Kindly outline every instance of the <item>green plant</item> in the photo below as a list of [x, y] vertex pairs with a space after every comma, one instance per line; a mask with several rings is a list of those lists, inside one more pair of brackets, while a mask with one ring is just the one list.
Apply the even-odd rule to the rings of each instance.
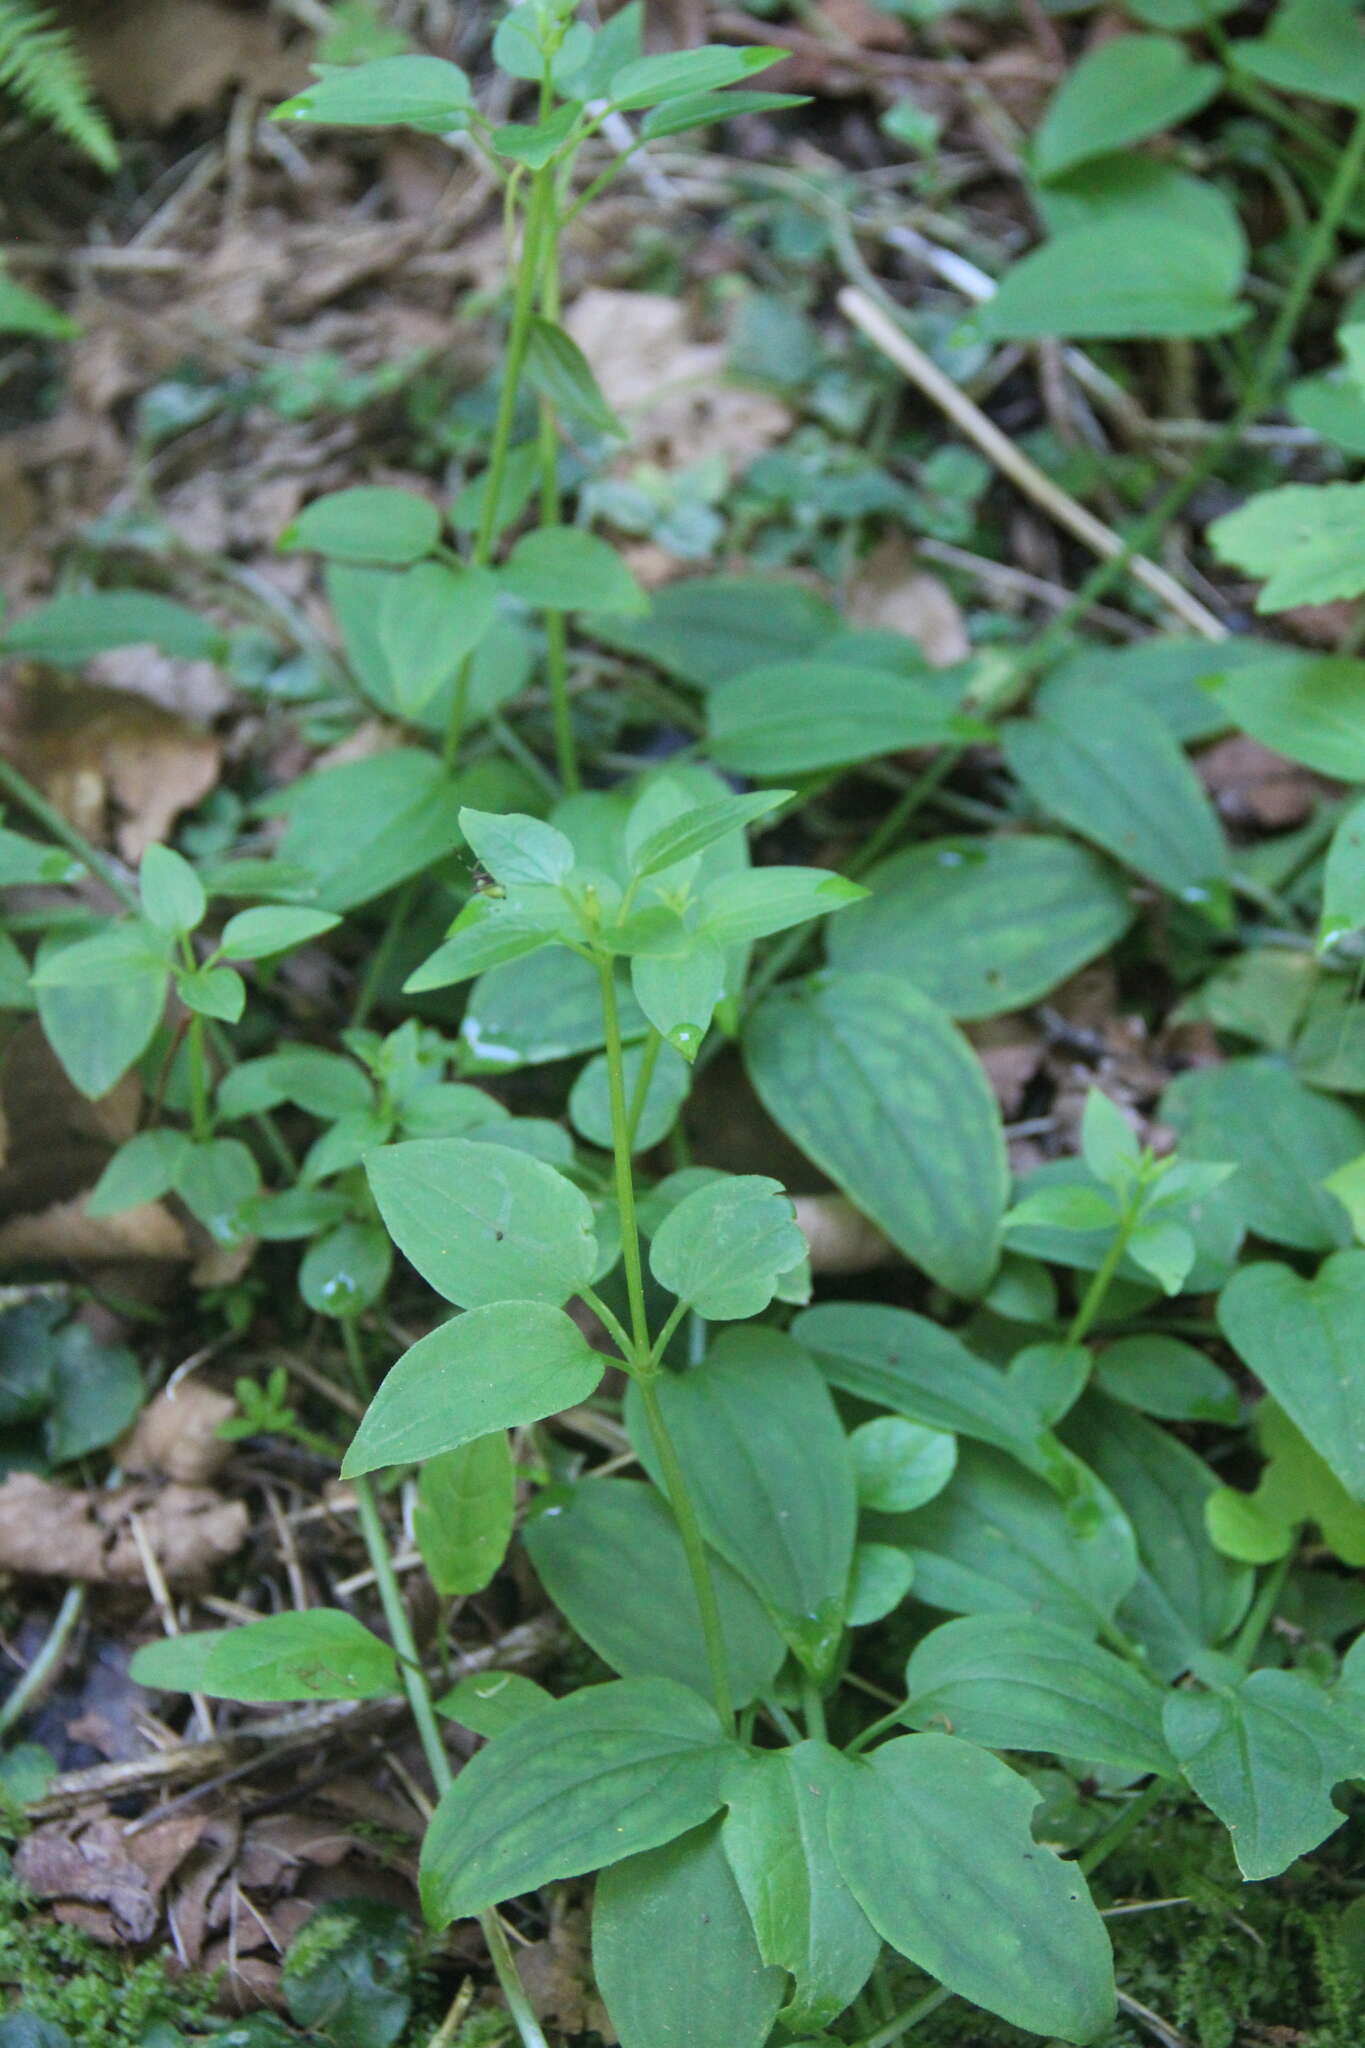
[[28, 4], [28, 0], [4, 0], [0, 8], [0, 85], [15, 99], [31, 119], [49, 123], [108, 172], [117, 167], [117, 146], [102, 114], [93, 102], [83, 68], [69, 33], [57, 25], [50, 11]]

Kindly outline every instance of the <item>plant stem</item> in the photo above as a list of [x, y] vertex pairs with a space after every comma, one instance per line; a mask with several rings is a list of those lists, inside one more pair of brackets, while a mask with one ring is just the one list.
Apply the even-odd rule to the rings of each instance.
[[822, 1740], [826, 1738], [826, 1724], [823, 1699], [818, 1687], [810, 1675], [802, 1674], [802, 1710], [808, 1739]]
[[[369, 1476], [361, 1475], [351, 1481], [357, 1503], [359, 1524], [398, 1662], [406, 1696], [438, 1795], [444, 1795], [455, 1779], [436, 1716], [432, 1696], [403, 1601], [382, 1520]], [[524, 2048], [548, 2048], [544, 2035], [526, 1997], [496, 1911], [490, 1908], [479, 1917], [498, 1981]], [[345, 1318], [341, 1324], [350, 1368], [362, 1389], [368, 1379], [355, 1318]]]
[[1083, 1342], [1097, 1319], [1122, 1259], [1131, 1231], [1131, 1225], [1125, 1220], [1119, 1227], [1103, 1260], [1088, 1286], [1067, 1332], [1066, 1344], [1073, 1345]]
[[189, 1019], [187, 1038], [191, 1100], [191, 1122], [192, 1134], [196, 1142], [206, 1142], [212, 1133], [212, 1118], [210, 1109], [205, 1040], [205, 1019], [195, 1012]]
[[4, 1737], [39, 1700], [48, 1684], [56, 1677], [68, 1644], [84, 1610], [87, 1593], [87, 1585], [72, 1583], [66, 1590], [45, 1640], [0, 1707], [0, 1737]]
[[0, 760], [0, 787], [6, 791], [61, 844], [100, 878], [124, 906], [135, 914], [141, 914], [141, 905], [136, 890], [98, 849], [62, 816], [20, 772], [7, 762]]
[[1262, 1583], [1235, 1640], [1231, 1655], [1244, 1671], [1248, 1669], [1273, 1614], [1278, 1599], [1293, 1561], [1293, 1549], [1275, 1563]]
[[681, 1463], [664, 1418], [653, 1378], [637, 1378], [637, 1384], [661, 1467], [665, 1491], [678, 1526], [696, 1596], [715, 1705], [723, 1727], [732, 1736], [734, 1729], [733, 1697], [720, 1615], [702, 1533]]
[[631, 1138], [629, 1115], [624, 1086], [623, 1051], [612, 958], [603, 955], [597, 962], [603, 1019], [613, 1137], [614, 1179], [621, 1224], [623, 1262], [625, 1269], [635, 1363], [647, 1361], [651, 1349], [643, 1281], [643, 1273], [630, 1146]]
[[[547, 679], [558, 771], [565, 791], [572, 794], [581, 787], [569, 692], [567, 622], [564, 611], [548, 611], [545, 618], [547, 650]], [[554, 406], [548, 398], [540, 398], [538, 443], [541, 472], [540, 515], [543, 526], [558, 526], [562, 513], [558, 476], [559, 441]], [[543, 272], [540, 303], [543, 317], [557, 323], [560, 311], [557, 208], [550, 205], [544, 237]]]
[[905, 1704], [902, 1703], [872, 1723], [858, 1734], [846, 1747], [845, 1754], [851, 1757], [859, 1754], [880, 1735], [898, 1726], [904, 1729], [906, 1725], [904, 1720]]
[[1172, 1780], [1155, 1777], [1148, 1786], [1131, 1800], [1111, 1825], [1077, 1861], [1078, 1867], [1087, 1877], [1094, 1872], [1129, 1836], [1147, 1815], [1172, 1788]]
[[656, 1067], [662, 1043], [662, 1035], [653, 1026], [643, 1049], [640, 1067], [630, 1102], [628, 1118], [629, 1140], [633, 1156], [640, 1121]]

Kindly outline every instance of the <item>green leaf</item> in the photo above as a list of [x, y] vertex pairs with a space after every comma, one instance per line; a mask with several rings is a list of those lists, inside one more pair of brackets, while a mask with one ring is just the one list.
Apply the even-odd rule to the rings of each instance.
[[525, 535], [514, 546], [502, 572], [503, 587], [532, 608], [566, 612], [588, 610], [611, 614], [637, 615], [648, 611], [649, 599], [613, 548], [603, 540], [578, 528], [548, 525]]
[[[707, 1658], [690, 1574], [675, 1520], [660, 1492], [637, 1482], [584, 1480], [526, 1524], [523, 1541], [549, 1598], [590, 1648], [623, 1677], [664, 1677], [707, 1694]], [[709, 1558], [736, 1705], [743, 1707], [770, 1688], [786, 1647], [748, 1586], [718, 1555]]]
[[1118, 1223], [1118, 1215], [1111, 1197], [1094, 1186], [1072, 1182], [1047, 1186], [1028, 1193], [1008, 1211], [1004, 1220], [1007, 1229], [1035, 1228], [1079, 1234], [1102, 1229], [1112, 1234]]
[[420, 1473], [413, 1522], [414, 1538], [435, 1591], [444, 1597], [476, 1594], [488, 1586], [502, 1563], [512, 1535], [516, 1502], [515, 1470], [506, 1431], [497, 1430], [425, 1462]]
[[499, 1300], [451, 1319], [414, 1344], [389, 1372], [364, 1417], [342, 1464], [343, 1476], [419, 1461], [450, 1451], [490, 1432], [536, 1421], [585, 1400], [596, 1387], [606, 1364], [564, 1312], [539, 1301]]
[[779, 1970], [764, 1966], [745, 1904], [722, 1848], [719, 1827], [713, 1823], [616, 1865], [599, 1880], [593, 1914], [593, 1958], [595, 1974], [621, 2048], [763, 2048], [782, 2000], [784, 1980]]
[[866, 877], [871, 896], [837, 921], [827, 936], [830, 965], [841, 970], [877, 969], [905, 978], [955, 1018], [985, 1018], [1021, 1008], [1038, 1000], [1117, 942], [1133, 921], [1133, 906], [1121, 879], [1096, 855], [1064, 838], [1004, 834], [976, 839], [944, 839], [913, 846], [873, 868]]
[[73, 1085], [90, 1100], [102, 1098], [147, 1049], [164, 1011], [168, 985], [167, 967], [149, 945], [146, 928], [126, 924], [69, 945], [46, 941], [40, 946], [33, 980], [42, 1032]]
[[202, 1692], [212, 1696], [258, 1703], [318, 1699], [363, 1699], [390, 1696], [401, 1690], [394, 1652], [352, 1616], [334, 1608], [284, 1612], [228, 1630], [173, 1637], [139, 1650], [130, 1662], [130, 1675], [139, 1683], [153, 1688]]
[[779, 2018], [791, 2033], [819, 2028], [837, 2018], [862, 1990], [880, 1953], [881, 1941], [842, 1878], [830, 1846], [828, 1825], [835, 1778], [842, 1766], [837, 1752], [821, 1741], [807, 1741], [780, 1752], [754, 1752], [727, 1784], [728, 1811], [721, 1831], [725, 1855], [741, 1890], [763, 1961], [789, 1973], [793, 1991]]
[[1207, 537], [1217, 557], [1250, 574], [1267, 579], [1255, 602], [1258, 613], [1272, 613], [1293, 607], [1354, 598], [1365, 590], [1365, 484], [1287, 485], [1259, 493], [1209, 526]]
[[466, 1764], [436, 1809], [421, 1849], [421, 1891], [428, 1922], [436, 1928], [548, 1883], [598, 1869], [672, 1840], [719, 1810], [722, 1777], [736, 1755], [713, 1711], [697, 1693], [664, 1679], [637, 1679], [584, 1688], [497, 1736]]
[[184, 936], [196, 929], [205, 915], [207, 904], [204, 890], [194, 870], [184, 858], [169, 847], [154, 842], [144, 852], [139, 868], [138, 882], [143, 914], [154, 927], [172, 937]]
[[1288, 93], [1300, 93], [1355, 108], [1365, 105], [1365, 45], [1362, 41], [1359, 14], [1351, 0], [1285, 0], [1274, 11], [1266, 32], [1258, 39], [1234, 41], [1230, 52], [1236, 67]]
[[1110, 2028], [1115, 2010], [1109, 1939], [1077, 1869], [1034, 1841], [1030, 1817], [1039, 1795], [1025, 1780], [989, 1754], [951, 1736], [924, 1733], [885, 1743], [866, 1760], [847, 1764], [836, 1779], [830, 1810], [830, 1836], [839, 1868], [875, 1929], [889, 1943], [945, 1986], [1017, 2026], [1075, 2043], [1091, 2042]]
[[793, 1323], [792, 1334], [815, 1358], [832, 1384], [858, 1399], [895, 1412], [932, 1430], [965, 1436], [1008, 1453], [1040, 1475], [1051, 1469], [1036, 1411], [1014, 1391], [1001, 1373], [973, 1355], [952, 1331], [910, 1312], [881, 1304], [829, 1302], [803, 1312]]
[[906, 1669], [907, 1721], [917, 1728], [943, 1727], [986, 1748], [1039, 1751], [1132, 1773], [1174, 1776], [1176, 1768], [1162, 1734], [1162, 1694], [1148, 1678], [1084, 1634], [1037, 1616], [992, 1613], [956, 1619], [935, 1629], [916, 1646]]
[[[668, 1045], [659, 1049], [635, 1132], [634, 1150], [637, 1154], [651, 1149], [671, 1131], [688, 1093], [690, 1077], [686, 1060]], [[588, 1062], [575, 1081], [569, 1097], [569, 1114], [576, 1130], [590, 1143], [607, 1150], [613, 1145], [608, 1063], [603, 1053]], [[625, 1050], [623, 1069], [627, 1103], [633, 1103], [646, 1050], [638, 1044]]]
[[1329, 1175], [1365, 1150], [1365, 1122], [1344, 1103], [1327, 1098], [1306, 1086], [1287, 1067], [1269, 1056], [1238, 1059], [1176, 1077], [1161, 1099], [1161, 1119], [1178, 1133], [1181, 1159], [1235, 1161], [1238, 1171], [1214, 1197], [1234, 1207], [1254, 1234], [1306, 1251], [1328, 1251], [1351, 1241], [1350, 1219], [1340, 1202], [1321, 1187]]
[[649, 55], [626, 65], [613, 76], [610, 87], [610, 105], [623, 111], [649, 107], [686, 95], [719, 90], [742, 81], [779, 62], [788, 53], [780, 48], [760, 46], [707, 46], [699, 49]]
[[707, 700], [709, 754], [724, 768], [771, 778], [796, 776], [861, 762], [908, 748], [938, 747], [985, 733], [965, 718], [941, 685], [919, 677], [811, 659], [788, 661], [742, 672], [711, 690]]
[[1204, 1514], [1211, 1539], [1225, 1554], [1252, 1563], [1270, 1562], [1292, 1549], [1299, 1528], [1310, 1523], [1319, 1529], [1323, 1543], [1343, 1562], [1355, 1568], [1365, 1566], [1365, 1505], [1351, 1498], [1345, 1487], [1274, 1400], [1262, 1400], [1255, 1417], [1255, 1436], [1267, 1460], [1254, 1494], [1242, 1494], [1225, 1487], [1209, 1497]]
[[247, 1207], [260, 1192], [260, 1169], [253, 1154], [241, 1141], [227, 1137], [192, 1143], [177, 1174], [175, 1190], [217, 1243], [237, 1246], [250, 1236]]
[[479, 567], [451, 567], [443, 563], [422, 560], [388, 581], [379, 608], [378, 637], [398, 711], [410, 717], [420, 713], [443, 687], [452, 682], [491, 628], [496, 617], [498, 582], [492, 571]]
[[[281, 1983], [290, 2016], [298, 2026], [320, 2028], [331, 2048], [394, 2048], [411, 2015], [416, 1978], [416, 1940], [409, 1913], [399, 1906], [365, 1898], [324, 1904], [296, 1937], [286, 1957]], [[142, 2048], [155, 2048], [145, 2039]]]
[[907, 1553], [891, 1545], [861, 1541], [856, 1545], [847, 1606], [846, 1623], [849, 1628], [865, 1626], [883, 1619], [897, 1609], [913, 1585], [914, 1563]]
[[[498, 1071], [565, 1058], [600, 1047], [604, 1039], [598, 971], [590, 961], [556, 950], [552, 953], [542, 950], [485, 971], [471, 992], [460, 1032], [475, 1072]], [[648, 1028], [623, 978], [617, 988], [624, 1039], [637, 1039]]]
[[1325, 950], [1365, 926], [1365, 797], [1350, 806], [1336, 826], [1326, 858], [1323, 886], [1323, 899], [1317, 942], [1319, 950]]
[[290, 951], [335, 928], [342, 920], [335, 913], [287, 906], [266, 905], [235, 913], [224, 928], [219, 948], [226, 957], [237, 960], [257, 960]]
[[773, 811], [795, 794], [787, 790], [768, 790], [740, 796], [728, 796], [706, 803], [689, 803], [681, 813], [660, 824], [653, 824], [637, 803], [626, 826], [625, 846], [632, 875], [646, 878], [701, 853], [719, 841]]
[[139, 1133], [118, 1148], [107, 1163], [86, 1203], [87, 1213], [93, 1217], [107, 1216], [160, 1199], [172, 1189], [192, 1143], [187, 1134], [172, 1129], [157, 1129]]
[[315, 83], [274, 109], [273, 118], [314, 122], [334, 126], [365, 127], [404, 126], [440, 136], [465, 127], [472, 105], [472, 90], [466, 74], [451, 62], [424, 54], [402, 54], [378, 58], [366, 64], [327, 69]]
[[1365, 725], [1359, 715], [1365, 688], [1365, 661], [1345, 656], [1320, 656], [1288, 649], [1227, 672], [1220, 680], [1217, 699], [1229, 717], [1263, 745], [1332, 778], [1350, 782], [1365, 782]]
[[861, 900], [867, 891], [844, 877], [815, 867], [772, 866], [755, 869], [742, 868], [711, 883], [702, 896], [701, 913], [704, 933], [722, 948], [745, 945], [820, 916], [833, 913]]
[[[1139, 238], [1158, 243], [1167, 228], [1198, 230], [1206, 237], [1212, 276], [1228, 298], [1235, 294], [1248, 262], [1248, 243], [1236, 206], [1218, 185], [1198, 178], [1168, 162], [1136, 152], [1124, 152], [1093, 159], [1041, 187], [1034, 200], [1048, 234], [1061, 237], [1082, 226], [1109, 224], [1117, 239]], [[1114, 672], [1124, 669], [1123, 653], [1140, 656], [1155, 643], [1143, 641], [1126, 650], [1087, 647], [1074, 657], [1106, 669], [1110, 655], [1117, 655]], [[1205, 640], [1202, 652], [1218, 667], [1217, 650]]]
[[513, 1672], [489, 1671], [469, 1675], [434, 1703], [437, 1712], [482, 1736], [492, 1737], [554, 1704], [552, 1696], [533, 1680]]
[[727, 1176], [695, 1190], [673, 1208], [655, 1233], [650, 1252], [650, 1268], [661, 1285], [708, 1320], [733, 1321], [759, 1314], [772, 1299], [778, 1280], [807, 1256], [807, 1244], [796, 1221], [792, 1201], [778, 1181], [761, 1175]]
[[348, 1218], [310, 1244], [299, 1269], [299, 1287], [303, 1300], [313, 1311], [335, 1318], [352, 1317], [374, 1304], [382, 1295], [388, 1283], [392, 1264], [392, 1247], [384, 1231], [374, 1221]]
[[1114, 219], [1098, 219], [1062, 232], [1013, 264], [979, 317], [984, 331], [993, 340], [1211, 337], [1243, 325], [1247, 309], [1233, 298], [1241, 266], [1230, 271], [1228, 237], [1204, 225], [1154, 218], [1136, 208], [1123, 233], [1117, 233]]
[[1000, 1222], [1008, 1196], [1008, 1173], [999, 1110], [978, 1060], [942, 1011], [926, 997], [888, 974], [837, 972], [779, 988], [755, 1009], [744, 1035], [744, 1054], [751, 1081], [768, 1111], [786, 1133], [910, 1259], [951, 1292], [970, 1297], [985, 1290], [997, 1262]]
[[241, 977], [231, 968], [220, 967], [175, 968], [174, 980], [177, 993], [187, 1008], [199, 1014], [230, 1023], [239, 1021], [245, 1009], [246, 989]]
[[627, 439], [629, 434], [603, 395], [582, 349], [560, 325], [533, 315], [524, 372], [532, 387], [570, 422], [593, 433]]
[[743, 115], [781, 111], [810, 103], [808, 96], [773, 92], [755, 91], [751, 92], [704, 92], [673, 99], [647, 113], [640, 125], [640, 134], [644, 141], [658, 140], [714, 123], [738, 118]]
[[1167, 1699], [1164, 1718], [1166, 1737], [1192, 1787], [1229, 1829], [1239, 1869], [1249, 1881], [1274, 1877], [1342, 1826], [1346, 1817], [1330, 1796], [1338, 1781], [1365, 1773], [1365, 1746], [1328, 1694], [1300, 1671], [1257, 1670], [1235, 1687], [1208, 1693], [1177, 1691]]
[[435, 505], [412, 491], [383, 486], [355, 486], [315, 499], [280, 535], [278, 546], [284, 551], [314, 551], [339, 562], [402, 565], [416, 562], [433, 550], [440, 540], [441, 518]]
[[552, 1167], [503, 1145], [456, 1138], [409, 1141], [378, 1150], [367, 1163], [371, 1187], [390, 1233], [407, 1258], [439, 1293], [466, 1308], [510, 1299], [561, 1304], [590, 1281], [596, 1258], [591, 1206], [584, 1195]]
[[505, 898], [476, 895], [465, 905], [445, 941], [404, 983], [404, 993], [413, 994], [452, 986], [540, 950], [563, 935], [558, 926], [530, 917], [522, 907]]
[[592, 621], [593, 633], [612, 647], [647, 659], [683, 681], [706, 690], [762, 665], [801, 658], [840, 629], [840, 616], [831, 604], [799, 585], [763, 577], [721, 577], [680, 579], [654, 593], [651, 612], [637, 621]]
[[0, 333], [33, 335], [60, 340], [77, 338], [81, 331], [78, 323], [0, 270]]
[[957, 1448], [955, 1436], [892, 1414], [871, 1419], [854, 1430], [849, 1439], [861, 1509], [893, 1513], [913, 1510], [937, 1496], [950, 1481], [956, 1462]]
[[125, 1347], [101, 1343], [86, 1324], [71, 1322], [58, 1335], [53, 1353], [50, 1407], [43, 1426], [43, 1447], [50, 1464], [58, 1465], [86, 1456], [115, 1442], [135, 1421], [144, 1401], [144, 1389], [136, 1359]]
[[1041, 179], [1051, 179], [1092, 158], [1116, 152], [1187, 119], [1214, 98], [1223, 83], [1219, 66], [1193, 63], [1183, 44], [1163, 36], [1124, 35], [1112, 38], [1081, 57], [1052, 98], [1032, 143], [1033, 168]]
[[289, 819], [279, 847], [280, 857], [313, 865], [323, 879], [318, 897], [323, 907], [340, 913], [364, 904], [447, 857], [461, 842], [458, 824], [462, 785], [433, 755], [415, 748], [399, 748], [313, 773], [290, 788], [282, 805]]
[[1008, 765], [1044, 813], [1078, 832], [1184, 901], [1205, 904], [1229, 872], [1229, 854], [1219, 823], [1189, 762], [1159, 717], [1146, 703], [1123, 689], [1064, 674], [1052, 677], [1038, 692], [1031, 719], [1011, 719], [1003, 728], [1002, 743]]
[[562, 105], [537, 124], [507, 123], [494, 130], [490, 138], [492, 148], [501, 157], [535, 170], [542, 169], [560, 153], [577, 126], [582, 112], [581, 105], [571, 102]]
[[[694, 1496], [707, 1540], [760, 1595], [796, 1656], [818, 1677], [827, 1676], [838, 1648], [855, 1535], [856, 1497], [849, 1449], [828, 1391], [810, 1358], [788, 1339], [771, 1330], [749, 1328], [722, 1333], [701, 1365], [681, 1375], [665, 1372], [654, 1382], [657, 1398]], [[663, 1477], [638, 1389], [633, 1383], [627, 1394], [626, 1417], [634, 1448], [657, 1485]]]
[[1109, 1397], [1160, 1419], [1235, 1425], [1241, 1413], [1236, 1387], [1225, 1372], [1194, 1346], [1168, 1336], [1152, 1333], [1125, 1338], [1104, 1347], [1095, 1369], [1096, 1382]]
[[225, 645], [222, 629], [171, 600], [146, 592], [124, 590], [65, 594], [54, 599], [6, 626], [0, 636], [0, 644], [6, 653], [31, 656], [61, 665], [78, 665], [103, 652], [129, 645], [152, 645], [166, 655], [183, 660], [219, 660]]
[[510, 886], [520, 884], [560, 884], [571, 872], [577, 860], [572, 842], [555, 827], [525, 814], [498, 815], [464, 807], [460, 814], [460, 828], [477, 858], [500, 883]]
[[1355, 1499], [1365, 1501], [1365, 1378], [1359, 1365], [1365, 1340], [1365, 1251], [1351, 1248], [1328, 1257], [1313, 1280], [1303, 1279], [1288, 1266], [1265, 1262], [1246, 1267], [1225, 1288], [1219, 1302], [1218, 1320], [1228, 1340]]
[[704, 933], [689, 936], [676, 953], [651, 952], [634, 956], [631, 966], [632, 987], [642, 1012], [674, 1051], [689, 1063], [696, 1058], [725, 990], [726, 964], [722, 947]]
[[1120, 1194], [1131, 1186], [1139, 1165], [1141, 1151], [1137, 1135], [1130, 1121], [1101, 1089], [1093, 1087], [1087, 1092], [1081, 1127], [1081, 1153], [1088, 1170], [1108, 1188]]

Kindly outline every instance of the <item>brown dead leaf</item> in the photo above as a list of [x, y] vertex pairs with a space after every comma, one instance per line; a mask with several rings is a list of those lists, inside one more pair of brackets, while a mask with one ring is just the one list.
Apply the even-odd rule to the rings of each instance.
[[969, 1023], [963, 1027], [984, 1068], [1006, 1119], [1016, 1116], [1021, 1108], [1026, 1089], [1038, 1071], [1044, 1056], [1043, 1034], [1024, 1017], [1015, 1015]]
[[194, 1582], [243, 1546], [249, 1529], [246, 1503], [227, 1500], [209, 1489], [172, 1483], [160, 1489], [148, 1484], [129, 1484], [105, 1491], [80, 1492], [23, 1472], [11, 1474], [0, 1483], [0, 1570], [103, 1584], [143, 1582], [144, 1568], [131, 1521], [136, 1514], [144, 1538], [169, 1583]]
[[182, 1264], [193, 1255], [189, 1236], [179, 1219], [160, 1203], [143, 1204], [109, 1217], [92, 1218], [86, 1210], [87, 1194], [27, 1215], [15, 1216], [0, 1226], [0, 1271], [30, 1265], [67, 1265], [85, 1268], [132, 1265]]
[[899, 632], [917, 643], [931, 665], [944, 667], [967, 658], [972, 650], [958, 605], [940, 578], [918, 567], [912, 544], [894, 534], [881, 541], [863, 562], [847, 593], [848, 614], [853, 625]]
[[1320, 797], [1333, 787], [1310, 770], [1275, 753], [1247, 735], [1236, 734], [1215, 743], [1197, 757], [1195, 766], [1221, 817], [1229, 824], [1280, 829], [1303, 823]]
[[[57, 1822], [38, 1827], [24, 1839], [15, 1855], [15, 1875], [35, 1897], [83, 1909], [80, 1923], [99, 1940], [144, 1943], [153, 1938], [159, 1919], [158, 1897], [177, 1868], [200, 1838], [207, 1824], [203, 1816], [176, 1815], [128, 1837], [120, 1821], [107, 1815], [88, 1823]], [[100, 1931], [106, 1915], [90, 1913], [90, 1907], [106, 1908], [108, 1932]], [[68, 1922], [73, 1915], [59, 1912]]]
[[240, 1846], [241, 1826], [234, 1815], [219, 1813], [209, 1820], [178, 1881], [167, 1910], [173, 1920], [182, 1953], [191, 1967], [199, 1967], [211, 1926], [222, 1924], [214, 1918], [223, 1889], [223, 1880], [235, 1861]]
[[880, 1229], [845, 1197], [835, 1192], [794, 1197], [796, 1220], [807, 1241], [812, 1272], [846, 1275], [867, 1271], [895, 1261], [899, 1254]]
[[539, 2019], [565, 2034], [596, 2033], [605, 2041], [617, 2038], [608, 2030], [605, 2010], [593, 1987], [589, 1953], [586, 1915], [581, 1909], [571, 1908], [555, 1914], [548, 1938], [520, 1948], [516, 1957], [518, 1973]]
[[[210, 661], [181, 661], [148, 647], [127, 647], [109, 651], [88, 663], [87, 679], [107, 690], [113, 689], [152, 703], [179, 717], [205, 725], [218, 717], [236, 701], [233, 689], [218, 666]], [[174, 515], [178, 538], [187, 546], [195, 544], [190, 531], [191, 520], [181, 521], [178, 507]], [[202, 553], [223, 552], [227, 539], [225, 526], [217, 546], [201, 546]], [[208, 537], [202, 534], [197, 537], [200, 544]]]
[[218, 1427], [237, 1411], [234, 1399], [197, 1379], [187, 1378], [162, 1390], [143, 1411], [131, 1431], [118, 1446], [115, 1455], [121, 1469], [133, 1475], [156, 1474], [189, 1485], [203, 1484], [215, 1477], [231, 1454], [231, 1444], [218, 1436]]
[[208, 0], [122, 0], [117, 8], [102, 7], [77, 24], [78, 41], [98, 96], [121, 120], [135, 126], [165, 127], [182, 115], [212, 109], [232, 85], [244, 86], [258, 98], [284, 96], [307, 82], [307, 69], [298, 57], [285, 51], [278, 26], [266, 10], [239, 10]]

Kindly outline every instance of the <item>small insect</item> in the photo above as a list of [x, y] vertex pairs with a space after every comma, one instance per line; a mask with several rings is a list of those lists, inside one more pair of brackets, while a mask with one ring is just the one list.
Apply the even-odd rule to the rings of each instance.
[[471, 882], [474, 893], [498, 900], [506, 896], [506, 891], [503, 885], [499, 884], [481, 863], [471, 862]]

